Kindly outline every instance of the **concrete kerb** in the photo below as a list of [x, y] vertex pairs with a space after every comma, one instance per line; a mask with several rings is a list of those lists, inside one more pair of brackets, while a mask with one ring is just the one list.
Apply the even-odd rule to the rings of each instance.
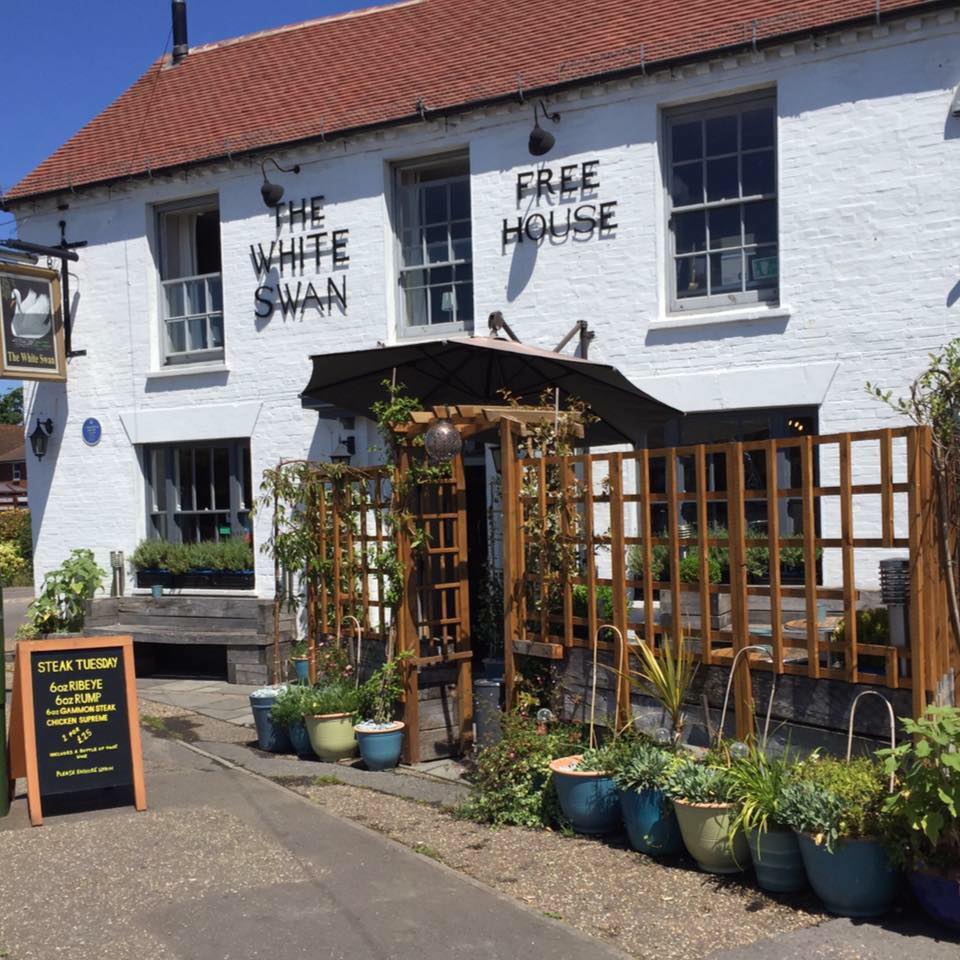
[[[441, 861], [417, 852], [410, 847], [382, 833], [354, 821], [337, 817], [338, 821], [352, 831], [375, 838], [406, 856], [429, 862], [433, 867], [446, 873], [460, 882], [464, 882], [503, 903], [563, 932], [566, 936], [573, 937], [584, 945], [585, 956], [608, 957], [620, 960], [636, 960], [631, 955], [609, 944], [591, 937], [563, 922], [555, 919], [506, 894], [448, 866]], [[193, 744], [183, 741], [175, 741], [175, 744], [233, 771], [252, 777], [289, 797], [293, 797], [307, 808], [316, 809], [316, 805], [310, 799], [264, 775], [234, 763]]]

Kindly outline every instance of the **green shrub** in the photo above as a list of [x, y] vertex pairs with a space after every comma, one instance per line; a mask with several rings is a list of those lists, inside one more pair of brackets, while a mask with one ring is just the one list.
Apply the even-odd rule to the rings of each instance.
[[782, 791], [781, 814], [784, 824], [812, 836], [818, 844], [824, 844], [831, 852], [839, 841], [879, 835], [884, 832], [887, 820], [883, 811], [888, 782], [881, 765], [871, 758], [858, 758], [849, 762], [829, 757], [812, 757], [794, 767]]
[[[679, 574], [681, 582], [690, 583], [700, 583], [700, 556], [698, 548], [694, 548], [688, 551], [680, 562]], [[708, 550], [707, 561], [708, 575], [710, 583], [718, 583], [722, 580], [723, 568], [721, 551], [714, 548]]]
[[0, 541], [11, 542], [15, 544], [21, 557], [28, 561], [32, 558], [32, 540], [31, 515], [29, 510], [21, 509], [0, 511]]
[[308, 657], [309, 651], [309, 646], [307, 640], [299, 640], [291, 645], [289, 657], [299, 659]]
[[136, 570], [166, 570], [174, 574], [181, 574], [191, 571], [205, 570], [228, 571], [241, 571], [253, 569], [254, 561], [253, 548], [244, 540], [237, 537], [217, 542], [211, 541], [206, 542], [177, 544], [162, 540], [150, 539], [142, 541], [134, 551], [131, 561]]
[[662, 789], [667, 776], [678, 761], [678, 755], [672, 750], [647, 741], [643, 740], [633, 744], [630, 750], [622, 752], [616, 759], [612, 772], [614, 781], [622, 791], [638, 791], [648, 789]]
[[289, 728], [302, 720], [310, 705], [313, 691], [310, 687], [296, 684], [289, 684], [279, 694], [274, 701], [271, 710], [271, 718], [278, 726]]
[[102, 585], [106, 572], [97, 565], [92, 551], [87, 549], [75, 549], [61, 566], [45, 574], [41, 591], [28, 608], [29, 628], [39, 634], [78, 631], [84, 627], [86, 601], [92, 598]]
[[[663, 544], [654, 544], [651, 549], [651, 573], [653, 582], [662, 582], [669, 566], [669, 548]], [[627, 557], [627, 568], [630, 579], [643, 580], [645, 564], [644, 550], [642, 545], [637, 544], [630, 547]]]
[[355, 714], [358, 709], [360, 697], [359, 691], [350, 681], [338, 681], [321, 687], [307, 688], [309, 693], [304, 702], [304, 710], [306, 715], [315, 716], [326, 714], [343, 713]]
[[905, 731], [912, 739], [895, 748], [878, 751], [884, 762], [886, 773], [896, 775], [898, 782], [894, 793], [885, 800], [884, 811], [890, 818], [891, 853], [895, 861], [913, 866], [927, 866], [949, 870], [960, 867], [960, 709], [953, 707], [929, 707], [926, 715], [917, 720], [902, 719]]
[[663, 790], [670, 799], [702, 804], [729, 803], [734, 800], [734, 785], [729, 768], [697, 761], [690, 755], [679, 760], [668, 773], [663, 784]]
[[[857, 643], [884, 645], [890, 643], [889, 610], [885, 607], [861, 609], [856, 612], [857, 636]], [[841, 620], [833, 632], [832, 637], [834, 641], [843, 642], [845, 638], [845, 620]]]
[[19, 551], [16, 544], [10, 541], [0, 541], [0, 581], [4, 587], [12, 585], [15, 580], [28, 569], [28, 564]]
[[357, 714], [359, 720], [367, 720], [376, 723], [387, 723], [394, 720], [397, 704], [404, 694], [403, 675], [403, 664], [413, 656], [412, 651], [403, 651], [393, 659], [385, 663], [361, 686]]

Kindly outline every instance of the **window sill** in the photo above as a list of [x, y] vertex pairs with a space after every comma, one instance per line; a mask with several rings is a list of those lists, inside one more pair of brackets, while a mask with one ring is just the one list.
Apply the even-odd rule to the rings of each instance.
[[146, 372], [146, 380], [163, 379], [173, 377], [180, 377], [213, 373], [230, 373], [230, 368], [222, 362], [210, 363], [183, 364]]
[[766, 321], [789, 320], [792, 311], [789, 306], [766, 307], [761, 305], [731, 309], [674, 314], [651, 321], [649, 332], [674, 329], [754, 321]]

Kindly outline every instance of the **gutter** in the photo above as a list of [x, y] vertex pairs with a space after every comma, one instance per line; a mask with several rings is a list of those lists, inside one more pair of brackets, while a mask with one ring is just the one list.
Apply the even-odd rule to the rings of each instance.
[[294, 140], [273, 142], [244, 150], [221, 153], [133, 174], [125, 174], [73, 186], [62, 187], [10, 198], [0, 196], [0, 211], [13, 212], [15, 206], [29, 201], [139, 180], [148, 180], [159, 174], [170, 176], [205, 165], [259, 157], [266, 151], [295, 149], [320, 143], [407, 125], [413, 122], [459, 116], [476, 110], [534, 99], [600, 82], [607, 82], [645, 75], [648, 70], [673, 69], [721, 57], [763, 50], [844, 30], [882, 24], [942, 10], [960, 7], [958, 0], [936, 0], [883, 13], [878, 9], [882, 0], [876, 0], [878, 8], [874, 14], [833, 22], [818, 28], [795, 31], [700, 52], [582, 76], [565, 81], [524, 89], [520, 101], [515, 91], [437, 109], [415, 110], [410, 114], [382, 121], [320, 133]]

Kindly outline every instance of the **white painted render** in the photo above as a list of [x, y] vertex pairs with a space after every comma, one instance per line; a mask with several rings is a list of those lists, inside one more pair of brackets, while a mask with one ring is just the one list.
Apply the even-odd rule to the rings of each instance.
[[[17, 208], [21, 238], [48, 244], [59, 240], [58, 219], [66, 219], [68, 239], [89, 242], [71, 268], [75, 346], [88, 354], [70, 361], [68, 383], [31, 385], [27, 395], [28, 427], [48, 415], [56, 425], [48, 456], [29, 465], [38, 580], [74, 547], [92, 547], [105, 568], [110, 550], [131, 552], [146, 530], [144, 485], [135, 444], [163, 440], [250, 436], [254, 479], [281, 457], [326, 457], [338, 441], [338, 427], [301, 408], [298, 395], [309, 379], [311, 354], [369, 347], [396, 340], [395, 250], [388, 189], [390, 163], [456, 148], [470, 149], [476, 332], [483, 335], [487, 314], [499, 309], [525, 342], [550, 348], [581, 318], [597, 333], [590, 355], [614, 364], [644, 388], [684, 410], [818, 404], [821, 433], [892, 425], [896, 418], [863, 389], [867, 378], [901, 392], [935, 351], [960, 329], [960, 122], [948, 114], [960, 76], [960, 27], [952, 11], [608, 85], [585, 86], [550, 101], [563, 114], [546, 167], [599, 160], [597, 202], [616, 201], [617, 228], [612, 235], [501, 247], [501, 221], [527, 213], [515, 200], [516, 173], [537, 166], [526, 151], [533, 105], [505, 106], [275, 154], [281, 163], [301, 163], [301, 175], [270, 175], [287, 188], [287, 200], [323, 194], [327, 229], [349, 228], [348, 311], [265, 321], [256, 319], [250, 244], [277, 239], [273, 216], [261, 203], [259, 163], [249, 159], [118, 186], [77, 191], [63, 212], [49, 200]], [[766, 86], [777, 90], [781, 305], [676, 317], [668, 312], [661, 140], [663, 109]], [[165, 372], [160, 366], [157, 268], [154, 250], [154, 204], [217, 193], [220, 204], [226, 357], [223, 366]], [[97, 447], [84, 444], [80, 425], [91, 415], [101, 421], [104, 433]], [[359, 462], [376, 441], [373, 426], [357, 421]], [[272, 593], [271, 563], [258, 556], [258, 594]], [[875, 522], [870, 508], [857, 506], [858, 536]], [[879, 552], [864, 552], [864, 579], [870, 581]], [[269, 517], [259, 516], [254, 529], [257, 543], [267, 535]], [[838, 567], [828, 555], [827, 580]], [[836, 465], [823, 463], [827, 483]]]

